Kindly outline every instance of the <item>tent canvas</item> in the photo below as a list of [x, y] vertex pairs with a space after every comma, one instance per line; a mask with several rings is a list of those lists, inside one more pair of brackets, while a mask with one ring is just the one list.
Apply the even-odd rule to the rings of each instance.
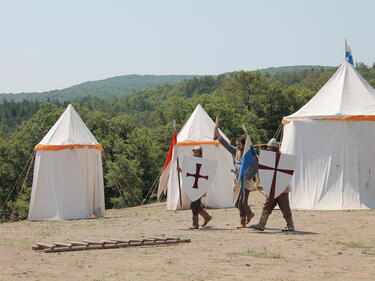
[[102, 148], [88, 129], [72, 106], [70, 104], [65, 111], [39, 144], [35, 146], [36, 154], [33, 181], [28, 220], [45, 220], [74, 219], [85, 218], [95, 215], [97, 216], [104, 215], [104, 189], [101, 154]]
[[295, 173], [292, 180], [290, 197], [292, 209], [314, 209], [327, 210], [375, 208], [375, 147], [372, 142], [375, 137], [375, 91], [359, 73], [348, 63], [344, 62], [332, 77], [310, 101], [295, 113], [283, 118], [284, 128], [284, 134], [281, 148], [282, 152], [295, 155], [296, 159]]
[[[218, 141], [214, 141], [213, 138], [215, 124], [199, 103], [196, 108], [179, 133], [177, 137], [177, 144], [174, 148], [173, 154], [172, 165], [168, 181], [167, 194], [167, 209], [172, 210], [176, 210], [189, 209], [191, 202], [181, 187], [182, 206], [180, 205], [179, 196], [179, 190], [176, 166], [177, 166], [176, 159], [178, 158], [181, 164], [184, 155], [192, 156], [192, 147], [199, 145], [202, 147], [204, 158], [217, 161], [217, 172], [211, 188], [206, 197], [202, 197], [202, 203], [210, 208], [227, 208], [233, 206], [232, 198], [234, 175], [231, 169], [234, 169], [232, 156]], [[224, 138], [228, 139], [223, 135]]]

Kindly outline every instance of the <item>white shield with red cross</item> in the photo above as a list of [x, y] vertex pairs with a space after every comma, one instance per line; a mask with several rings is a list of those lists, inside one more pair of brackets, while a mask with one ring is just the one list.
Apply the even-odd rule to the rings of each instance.
[[268, 198], [272, 200], [282, 194], [289, 185], [294, 172], [295, 160], [295, 156], [278, 152], [267, 151], [261, 150], [259, 157], [259, 175], [261, 183], [263, 187], [264, 191]]
[[204, 159], [204, 158], [188, 156], [184, 156], [182, 161], [181, 186], [184, 188], [185, 192], [191, 201], [196, 201], [208, 192], [211, 187], [214, 178], [216, 173], [217, 161], [213, 160]]

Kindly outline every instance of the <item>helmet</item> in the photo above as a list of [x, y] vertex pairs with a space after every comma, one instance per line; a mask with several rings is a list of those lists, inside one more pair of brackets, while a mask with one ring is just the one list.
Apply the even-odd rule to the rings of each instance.
[[278, 146], [278, 144], [275, 138], [273, 138], [269, 140], [267, 144], [268, 147], [273, 147], [277, 148]]
[[193, 149], [193, 151], [202, 151], [202, 147], [200, 146], [195, 146]]

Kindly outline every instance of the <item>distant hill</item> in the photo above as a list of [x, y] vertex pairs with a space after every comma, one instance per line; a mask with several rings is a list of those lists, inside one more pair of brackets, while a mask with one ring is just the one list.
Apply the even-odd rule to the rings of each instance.
[[45, 92], [36, 92], [13, 94], [0, 94], [0, 102], [4, 99], [17, 101], [26, 100], [32, 100], [43, 101], [48, 99], [53, 100], [62, 101], [73, 100], [89, 96], [108, 99], [114, 97], [125, 96], [129, 94], [154, 88], [160, 85], [171, 84], [176, 84], [184, 80], [190, 79], [195, 77], [199, 77], [199, 75], [125, 75], [106, 79], [86, 82], [64, 89]]
[[289, 73], [306, 71], [315, 70], [313, 71], [319, 70], [323, 71], [324, 70], [330, 70], [338, 67], [329, 66], [309, 65], [301, 65], [297, 66], [289, 66], [275, 67], [271, 67], [258, 70], [263, 74], [268, 74], [273, 75], [271, 74]]
[[[74, 100], [89, 96], [105, 99], [109, 99], [115, 97], [119, 97], [126, 96], [133, 93], [156, 88], [157, 86], [169, 84], [176, 84], [184, 80], [189, 80], [193, 78], [203, 77], [199, 75], [124, 75], [101, 80], [85, 82], [65, 89], [45, 92], [36, 92], [12, 94], [0, 94], [0, 103], [4, 100], [12, 101], [33, 100], [39, 101], [52, 100], [56, 100], [61, 102]], [[299, 65], [301, 66], [294, 66], [272, 67], [258, 70], [263, 74], [268, 75], [277, 75], [289, 73], [294, 73], [314, 70], [318, 70], [322, 71], [332, 69], [335, 67], [325, 66]], [[230, 75], [230, 73], [226, 73], [225, 75]]]

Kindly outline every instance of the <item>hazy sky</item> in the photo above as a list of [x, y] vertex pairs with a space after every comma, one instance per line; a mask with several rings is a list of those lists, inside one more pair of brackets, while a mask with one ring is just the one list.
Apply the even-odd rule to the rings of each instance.
[[344, 39], [346, 35], [353, 52], [354, 60], [370, 64], [375, 63], [375, 1], [317, 0], [306, 1], [218, 0], [120, 0], [116, 1], [106, 0], [0, 0], [0, 93], [59, 89], [90, 80], [96, 80], [119, 75], [132, 74], [214, 74], [238, 70], [251, 70], [273, 66], [312, 64], [317, 65], [339, 65], [344, 59]]

